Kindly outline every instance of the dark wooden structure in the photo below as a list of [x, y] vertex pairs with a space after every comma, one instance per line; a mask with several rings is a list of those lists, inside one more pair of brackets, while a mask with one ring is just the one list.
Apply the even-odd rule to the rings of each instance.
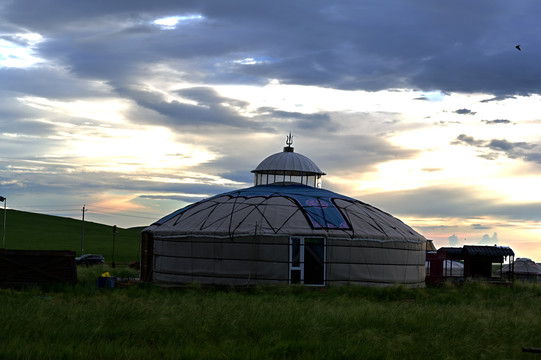
[[57, 250], [4, 250], [0, 249], [0, 287], [14, 287], [39, 284], [70, 283], [77, 283], [77, 271], [75, 261], [75, 251]]
[[[498, 246], [480, 246], [466, 245], [461, 248], [447, 247], [443, 247], [435, 251], [429, 251], [426, 256], [427, 268], [426, 284], [437, 284], [445, 281], [451, 278], [456, 279], [463, 279], [467, 278], [498, 282], [507, 282], [512, 283], [513, 279], [513, 270], [503, 276], [502, 270], [503, 264], [509, 256], [509, 263], [511, 267], [514, 262], [514, 253], [512, 249], [508, 247]], [[453, 275], [446, 268], [448, 261], [461, 261], [464, 265], [463, 275], [459, 277]]]

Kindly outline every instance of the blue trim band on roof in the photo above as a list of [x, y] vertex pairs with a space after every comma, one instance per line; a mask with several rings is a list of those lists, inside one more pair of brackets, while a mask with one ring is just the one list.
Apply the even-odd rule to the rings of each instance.
[[336, 198], [357, 202], [357, 200], [348, 197], [331, 191], [298, 184], [292, 185], [261, 185], [220, 194], [193, 204], [189, 205], [170, 214], [155, 222], [154, 225], [160, 225], [196, 205], [222, 196], [243, 197], [254, 197], [258, 196], [265, 197], [283, 196], [293, 199], [297, 204], [309, 221], [312, 228], [319, 229], [338, 229], [351, 230], [351, 226], [348, 221], [344, 218], [340, 210], [337, 208], [332, 200]]

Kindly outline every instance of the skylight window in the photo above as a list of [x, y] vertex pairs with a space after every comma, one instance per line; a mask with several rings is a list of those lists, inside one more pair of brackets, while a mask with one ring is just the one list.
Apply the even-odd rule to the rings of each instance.
[[203, 15], [195, 14], [196, 15], [173, 16], [159, 18], [153, 21], [154, 24], [160, 26], [162, 29], [167, 30], [175, 29], [180, 23], [187, 22], [199, 21], [204, 19]]

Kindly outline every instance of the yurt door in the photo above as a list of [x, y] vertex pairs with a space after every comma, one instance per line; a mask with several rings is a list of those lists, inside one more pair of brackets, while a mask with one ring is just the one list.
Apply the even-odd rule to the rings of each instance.
[[325, 285], [325, 238], [290, 237], [290, 259], [289, 266], [290, 284]]

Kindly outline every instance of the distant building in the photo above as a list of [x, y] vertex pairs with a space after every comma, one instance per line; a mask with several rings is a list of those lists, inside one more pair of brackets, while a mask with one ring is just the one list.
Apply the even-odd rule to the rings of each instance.
[[[443, 247], [435, 251], [428, 251], [426, 257], [426, 280], [428, 284], [436, 284], [451, 279], [464, 279], [469, 278], [495, 282], [512, 281], [513, 277], [508, 273], [503, 273], [503, 264], [507, 261], [512, 264], [514, 259], [514, 253], [511, 248], [503, 246], [476, 246], [466, 245], [461, 248], [455, 247]], [[510, 269], [512, 275], [513, 265], [511, 265]]]
[[426, 239], [421, 235], [395, 217], [361, 201], [321, 188], [321, 177], [326, 174], [309, 158], [294, 152], [290, 135], [283, 151], [267, 157], [254, 169], [254, 186], [217, 195], [177, 210], [152, 224], [142, 232], [141, 278], [158, 284], [179, 285], [194, 282], [219, 285], [248, 285], [273, 283], [324, 286], [343, 284], [374, 286], [401, 284], [413, 287], [424, 286], [425, 270]]
[[528, 258], [517, 258], [513, 263], [506, 265], [502, 268], [502, 272], [507, 275], [515, 273], [514, 274], [515, 279], [518, 280], [530, 282], [537, 283], [541, 282], [541, 266], [536, 263]]

